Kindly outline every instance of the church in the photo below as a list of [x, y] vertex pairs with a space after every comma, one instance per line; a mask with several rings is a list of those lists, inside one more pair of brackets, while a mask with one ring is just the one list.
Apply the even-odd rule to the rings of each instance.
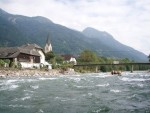
[[48, 34], [46, 42], [44, 49], [44, 52], [47, 53], [52, 51], [52, 46], [50, 40], [50, 35]]

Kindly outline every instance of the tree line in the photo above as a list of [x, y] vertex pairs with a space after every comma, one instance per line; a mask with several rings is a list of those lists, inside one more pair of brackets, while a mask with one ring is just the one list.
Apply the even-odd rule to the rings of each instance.
[[[78, 64], [87, 64], [85, 63], [89, 64], [92, 63], [90, 64], [102, 63], [100, 64], [108, 63], [112, 64], [115, 60], [116, 61], [120, 63], [132, 63], [135, 61], [130, 60], [127, 58], [122, 59], [109, 57], [99, 56], [94, 52], [90, 50], [87, 49], [87, 50], [82, 51], [76, 58]], [[73, 67], [73, 64], [71, 62], [69, 63], [64, 62], [64, 60], [62, 56], [54, 53], [52, 52], [50, 52], [46, 54], [46, 60], [50, 63], [52, 64], [53, 68], [60, 68], [65, 69], [71, 67], [69, 68], [73, 68], [77, 71], [82, 72], [95, 72], [95, 68], [97, 67], [91, 67], [87, 66], [81, 67]], [[98, 71], [105, 72], [112, 71], [112, 70], [129, 71], [131, 70], [131, 66], [129, 65], [125, 65], [127, 66], [96, 66], [98, 67]], [[150, 66], [140, 65], [136, 65], [135, 67], [134, 65], [134, 70], [146, 70], [150, 69]], [[150, 62], [150, 55], [148, 57]]]
[[[122, 59], [109, 57], [99, 56], [94, 52], [90, 50], [85, 50], [81, 52], [76, 59], [78, 64], [95, 63], [102, 63], [100, 64], [108, 63], [112, 64], [115, 61], [117, 61], [121, 63], [131, 63], [135, 61], [132, 61], [127, 58]], [[55, 69], [61, 69], [66, 70], [68, 68], [74, 68], [76, 71], [81, 72], [95, 72], [95, 67], [90, 67], [86, 66], [82, 67], [73, 67], [73, 63], [72, 62], [68, 62], [70, 63], [64, 61], [64, 59], [61, 55], [57, 54], [56, 54], [53, 52], [49, 52], [45, 54], [45, 57], [46, 61], [52, 64], [52, 68]], [[114, 70], [129, 71], [131, 70], [131, 66], [127, 65], [125, 66], [96, 66], [98, 67], [98, 71], [102, 72], [106, 72]], [[150, 66], [140, 65], [136, 65], [135, 67], [134, 65], [134, 70], [146, 70], [150, 69]], [[0, 59], [0, 67], [4, 67], [6, 63], [7, 64], [9, 65], [10, 61], [8, 60], [4, 60]], [[150, 63], [150, 54], [148, 57]]]

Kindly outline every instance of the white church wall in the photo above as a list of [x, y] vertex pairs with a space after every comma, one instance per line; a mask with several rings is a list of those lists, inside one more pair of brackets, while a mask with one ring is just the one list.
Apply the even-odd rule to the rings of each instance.
[[38, 51], [40, 55], [40, 63], [44, 64], [45, 62], [45, 57], [44, 53], [40, 50]]
[[50, 45], [46, 44], [44, 50], [45, 53], [47, 53], [51, 51], [52, 51], [52, 47], [50, 43]]

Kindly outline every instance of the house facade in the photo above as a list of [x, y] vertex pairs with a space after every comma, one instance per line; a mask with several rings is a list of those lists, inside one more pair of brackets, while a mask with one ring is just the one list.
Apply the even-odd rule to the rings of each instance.
[[42, 48], [36, 44], [25, 44], [27, 45], [23, 45], [19, 47], [12, 47], [0, 48], [0, 59], [8, 59], [16, 65], [19, 63], [20, 63], [22, 68], [31, 68], [35, 67], [40, 68], [40, 66], [48, 65], [49, 69], [51, 69], [51, 65], [45, 61], [45, 56], [44, 52]]
[[71, 63], [73, 63], [75, 66], [77, 63], [76, 58], [72, 55], [67, 54], [65, 55], [60, 55], [64, 58], [64, 62]]
[[19, 62], [23, 68], [30, 68], [35, 67], [39, 68], [40, 66], [40, 56], [33, 55], [29, 54], [20, 53], [17, 57], [18, 58], [14, 58], [15, 65], [16, 64]]

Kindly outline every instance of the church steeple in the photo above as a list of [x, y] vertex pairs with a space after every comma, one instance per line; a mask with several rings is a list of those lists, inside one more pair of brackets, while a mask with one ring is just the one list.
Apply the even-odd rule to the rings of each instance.
[[44, 52], [47, 53], [53, 50], [52, 49], [52, 48], [50, 40], [50, 34], [48, 34], [45, 47], [44, 48]]
[[50, 45], [51, 44], [50, 41], [50, 34], [48, 34], [46, 42], [46, 44]]

